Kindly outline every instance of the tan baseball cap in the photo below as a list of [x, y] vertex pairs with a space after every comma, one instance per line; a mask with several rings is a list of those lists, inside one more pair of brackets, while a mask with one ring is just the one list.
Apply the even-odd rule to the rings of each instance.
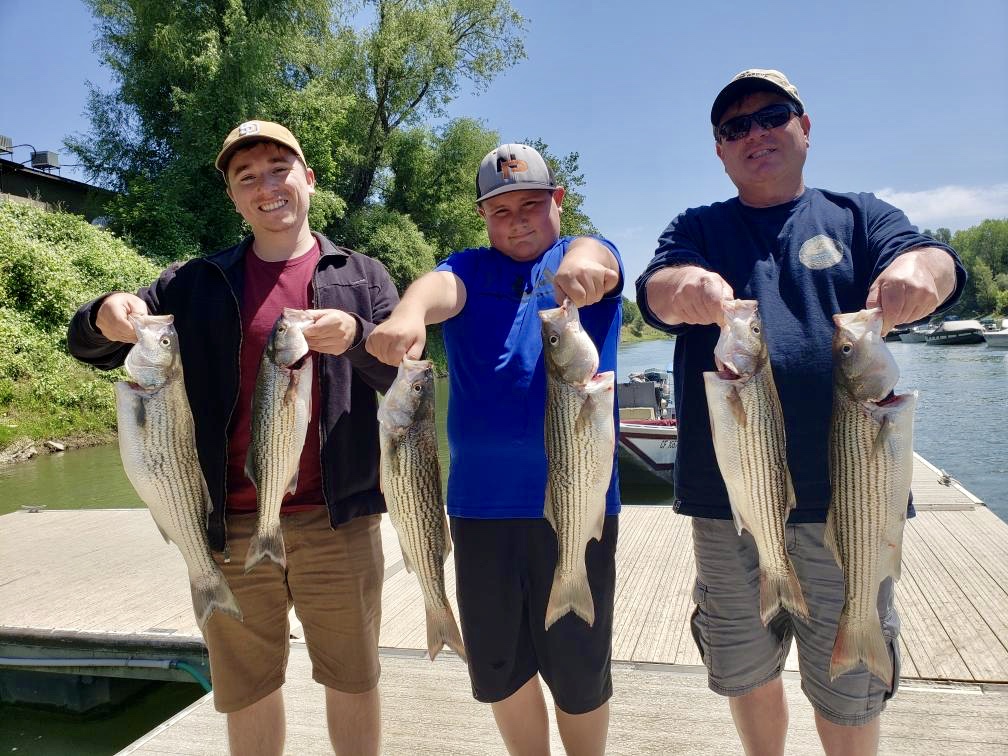
[[791, 100], [799, 109], [799, 115], [804, 114], [804, 106], [799, 97], [797, 89], [782, 72], [772, 69], [747, 69], [737, 74], [718, 94], [711, 109], [711, 124], [717, 127], [726, 110], [735, 102], [747, 94], [758, 91], [772, 91], [783, 95]]
[[221, 149], [215, 160], [215, 167], [226, 177], [226, 169], [231, 156], [236, 149], [249, 142], [266, 140], [278, 143], [294, 151], [303, 164], [308, 166], [299, 143], [292, 133], [285, 126], [269, 121], [251, 120], [243, 123], [234, 128], [225, 139]]

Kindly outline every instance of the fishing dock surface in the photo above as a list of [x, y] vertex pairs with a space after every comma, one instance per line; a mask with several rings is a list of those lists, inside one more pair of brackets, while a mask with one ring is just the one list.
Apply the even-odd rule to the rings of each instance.
[[[882, 722], [882, 753], [950, 752], [959, 754], [1008, 753], [1008, 525], [928, 462], [916, 456], [913, 488], [918, 516], [908, 522], [904, 536], [902, 577], [895, 590], [901, 617], [902, 683]], [[194, 665], [206, 660], [192, 612], [184, 564], [175, 546], [165, 544], [145, 509], [20, 512], [0, 517], [0, 640], [3, 656], [40, 654], [161, 657], [177, 653]], [[706, 676], [689, 630], [694, 574], [689, 520], [666, 506], [627, 506], [621, 513], [613, 651], [614, 696], [611, 709], [610, 754], [722, 753], [740, 750], [726, 704], [706, 687]], [[488, 707], [472, 701], [465, 666], [446, 648], [433, 664], [425, 657], [424, 607], [416, 579], [404, 569], [396, 535], [386, 517], [381, 527], [386, 563], [381, 634], [384, 752], [390, 754], [505, 754]], [[314, 683], [296, 619], [292, 613], [292, 648], [287, 679], [288, 754], [328, 753], [322, 690]], [[224, 722], [207, 695], [123, 752], [145, 754], [226, 754]], [[788, 752], [819, 752], [811, 710], [800, 690], [794, 651], [783, 676], [792, 708]], [[446, 570], [448, 593], [454, 605], [454, 575], [450, 558]], [[184, 680], [184, 673], [172, 669], [167, 677]], [[553, 751], [563, 753], [558, 738]]]

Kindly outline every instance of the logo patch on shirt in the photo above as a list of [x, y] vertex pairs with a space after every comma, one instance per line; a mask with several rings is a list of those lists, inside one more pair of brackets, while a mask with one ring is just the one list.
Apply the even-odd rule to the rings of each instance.
[[813, 237], [804, 242], [799, 251], [799, 258], [802, 264], [812, 270], [822, 270], [838, 264], [844, 257], [845, 250], [842, 243], [830, 237], [821, 234]]

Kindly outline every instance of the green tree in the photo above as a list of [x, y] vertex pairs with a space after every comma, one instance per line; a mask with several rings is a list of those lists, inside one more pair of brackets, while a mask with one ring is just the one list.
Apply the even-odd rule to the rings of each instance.
[[929, 236], [942, 243], [949, 244], [951, 241], [952, 236], [951, 232], [948, 228], [940, 227], [934, 231], [925, 228], [922, 232], [924, 235]]
[[987, 314], [993, 311], [1003, 311], [1002, 302], [1008, 299], [1003, 283], [1008, 272], [1008, 219], [988, 219], [973, 227], [956, 232], [952, 237], [951, 244], [959, 253], [968, 274], [968, 280], [961, 299], [955, 309], [956, 313], [977, 314]]
[[351, 140], [356, 147], [343, 190], [352, 211], [363, 206], [370, 196], [376, 176], [384, 164], [386, 148], [395, 130], [418, 124], [423, 116], [442, 116], [445, 105], [457, 95], [462, 79], [468, 79], [479, 92], [498, 74], [525, 57], [523, 37], [525, 19], [505, 0], [370, 0], [364, 4], [374, 8], [374, 22], [359, 34], [344, 26], [342, 37], [353, 47], [346, 59], [353, 70], [355, 101], [351, 122], [358, 126]]
[[389, 160], [391, 171], [384, 194], [388, 208], [410, 215], [429, 241], [436, 246], [439, 261], [455, 250], [489, 244], [484, 223], [475, 208], [475, 174], [482, 157], [498, 145], [498, 135], [471, 119], [456, 119], [437, 132], [425, 127], [418, 127], [402, 133], [390, 141]]
[[[211, 164], [223, 137], [236, 123], [251, 118], [272, 118], [291, 121], [292, 128], [302, 133], [300, 118], [322, 109], [297, 101], [310, 96], [328, 95], [325, 112], [336, 124], [347, 107], [328, 92], [318, 93], [307, 86], [332, 51], [329, 0], [219, 0], [209, 3], [204, 0], [87, 0], [96, 18], [98, 35], [96, 48], [115, 79], [115, 90], [106, 94], [92, 87], [87, 108], [92, 131], [69, 138], [65, 143], [94, 181], [122, 192], [110, 208], [114, 229], [128, 233], [150, 256], [168, 258], [232, 244], [242, 234], [242, 223], [224, 193], [222, 180]], [[310, 138], [304, 147], [310, 163], [320, 165], [324, 175], [329, 165]], [[335, 212], [340, 204], [334, 201], [320, 203]]]
[[582, 208], [585, 198], [579, 189], [587, 183], [579, 165], [579, 153], [573, 151], [562, 157], [554, 156], [546, 143], [540, 139], [524, 140], [524, 143], [533, 147], [541, 154], [553, 170], [558, 184], [566, 189], [561, 217], [561, 235], [566, 236], [591, 235], [598, 234], [598, 231]]

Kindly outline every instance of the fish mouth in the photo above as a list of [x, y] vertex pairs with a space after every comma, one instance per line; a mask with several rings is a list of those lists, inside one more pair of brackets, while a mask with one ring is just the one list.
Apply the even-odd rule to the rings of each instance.
[[893, 404], [897, 402], [899, 397], [895, 393], [895, 391], [891, 391], [888, 395], [879, 401], [875, 402], [876, 406], [883, 407]]
[[295, 371], [300, 370], [304, 365], [309, 356], [309, 352], [307, 352], [297, 359], [288, 366], [288, 370]]

